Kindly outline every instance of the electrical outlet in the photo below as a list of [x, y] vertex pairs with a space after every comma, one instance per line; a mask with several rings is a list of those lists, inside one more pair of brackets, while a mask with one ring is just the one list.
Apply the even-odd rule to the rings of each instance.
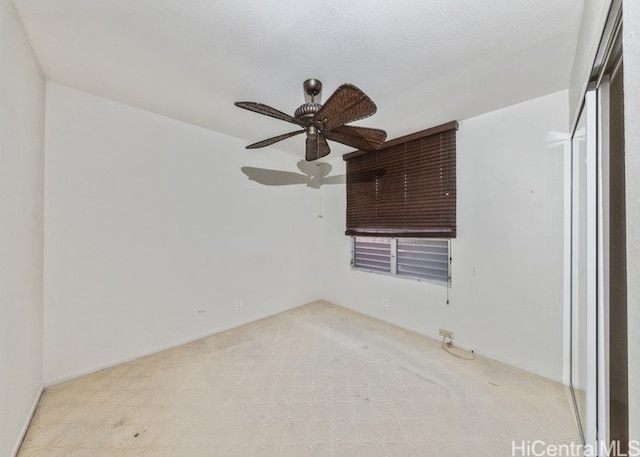
[[240, 310], [242, 308], [243, 304], [242, 300], [237, 300], [236, 302], [236, 306], [237, 310]]
[[439, 329], [439, 335], [446, 338], [453, 339], [453, 332], [443, 329]]

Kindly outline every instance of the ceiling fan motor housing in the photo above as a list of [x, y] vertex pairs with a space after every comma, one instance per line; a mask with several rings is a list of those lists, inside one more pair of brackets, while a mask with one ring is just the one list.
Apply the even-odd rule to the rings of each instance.
[[[319, 103], [322, 89], [322, 82], [316, 79], [312, 78], [304, 81], [303, 86], [306, 103], [300, 106], [294, 113], [294, 117], [304, 123], [308, 127], [318, 127], [313, 125], [313, 118], [323, 105]], [[307, 132], [307, 133], [315, 134], [315, 128], [313, 132]]]
[[305, 103], [296, 109], [294, 113], [294, 117], [302, 121], [307, 125], [312, 125], [314, 115], [319, 111], [322, 105], [317, 103]]

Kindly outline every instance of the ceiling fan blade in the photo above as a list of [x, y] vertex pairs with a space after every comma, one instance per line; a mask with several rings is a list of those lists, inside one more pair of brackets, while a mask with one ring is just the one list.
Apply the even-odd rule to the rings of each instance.
[[305, 130], [300, 130], [298, 131], [291, 132], [284, 134], [280, 135], [267, 139], [246, 146], [246, 149], [253, 149], [265, 147], [293, 136], [300, 134], [305, 132]]
[[333, 93], [318, 112], [314, 116], [313, 120], [315, 125], [322, 129], [332, 129], [341, 125], [371, 116], [376, 112], [376, 106], [372, 100], [363, 92], [355, 86], [351, 84], [343, 84]]
[[306, 152], [305, 157], [307, 161], [311, 161], [316, 160], [329, 154], [330, 153], [330, 149], [326, 139], [322, 135], [318, 133], [319, 134], [308, 136], [306, 142]]
[[324, 130], [322, 133], [327, 139], [348, 145], [361, 150], [371, 150], [380, 148], [386, 139], [387, 135], [385, 131], [378, 129], [349, 126], [340, 126], [329, 130]]
[[235, 105], [241, 108], [261, 114], [296, 124], [305, 127], [303, 123], [297, 119], [287, 114], [269, 106], [260, 103], [252, 102], [235, 102]]
[[298, 173], [276, 170], [251, 167], [241, 167], [242, 172], [252, 181], [254, 181], [264, 185], [275, 186], [301, 184], [307, 184], [309, 181], [309, 177]]

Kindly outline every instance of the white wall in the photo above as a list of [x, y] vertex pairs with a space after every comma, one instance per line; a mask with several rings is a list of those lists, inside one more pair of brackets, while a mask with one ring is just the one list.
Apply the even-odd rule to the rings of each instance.
[[42, 386], [42, 321], [43, 189], [44, 107], [44, 79], [11, 0], [0, 0], [0, 311], [0, 456], [12, 455], [21, 437]]
[[[265, 187], [248, 180], [239, 167], [246, 165], [296, 171], [296, 157], [269, 149], [245, 151], [246, 142], [52, 83], [47, 83], [45, 218], [45, 259], [44, 378], [47, 383], [55, 382], [319, 299], [320, 287], [312, 278], [316, 277], [319, 191], [302, 186]], [[243, 300], [242, 310], [236, 310], [236, 300]]]
[[[558, 380], [563, 380], [564, 307], [563, 298], [563, 226], [564, 222], [563, 145], [549, 149], [546, 136], [551, 132], [568, 132], [567, 92], [563, 91], [460, 122], [458, 138], [458, 236], [453, 243], [453, 284], [450, 293], [450, 305], [446, 304], [447, 290], [444, 286], [350, 270], [350, 239], [344, 235], [345, 186], [323, 187], [324, 270], [327, 274], [326, 298], [336, 303], [436, 338], [440, 327], [452, 330], [459, 345]], [[383, 306], [383, 298], [389, 301], [389, 307]]]
[[638, 130], [640, 119], [640, 62], [640, 3], [636, 0], [625, 0], [623, 4], [623, 26], [625, 106], [625, 155], [626, 165], [627, 243], [628, 313], [629, 385], [630, 439], [640, 440], [640, 280], [640, 209], [640, 134]]

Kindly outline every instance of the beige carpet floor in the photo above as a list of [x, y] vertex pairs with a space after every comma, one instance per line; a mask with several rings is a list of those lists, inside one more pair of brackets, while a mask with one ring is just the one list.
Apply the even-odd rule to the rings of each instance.
[[303, 457], [310, 456], [389, 457], [421, 456], [499, 457], [513, 455], [513, 442], [543, 440], [547, 443], [563, 444], [580, 441], [565, 386], [480, 356], [471, 362], [448, 355], [436, 341], [324, 302], [317, 302], [288, 312], [48, 388], [44, 392], [22, 446], [18, 457], [47, 456], [156, 456], [179, 457], [282, 456]]

